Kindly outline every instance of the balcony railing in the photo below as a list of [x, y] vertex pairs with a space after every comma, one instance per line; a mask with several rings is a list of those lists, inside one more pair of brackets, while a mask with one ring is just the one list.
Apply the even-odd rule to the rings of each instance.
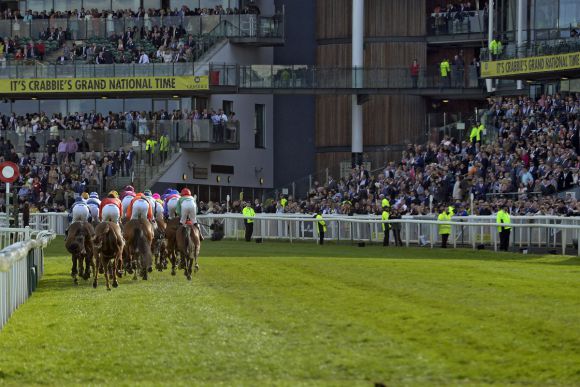
[[439, 66], [431, 66], [420, 70], [416, 78], [412, 77], [409, 68], [349, 68], [323, 67], [308, 65], [258, 65], [244, 66], [220, 65], [212, 64], [209, 72], [215, 75], [210, 77], [210, 86], [235, 86], [241, 89], [354, 89], [358, 88], [375, 89], [415, 89], [452, 88], [479, 88], [477, 71], [474, 66], [451, 67], [450, 75], [445, 78], [441, 77]]
[[427, 24], [428, 30], [430, 35], [442, 35], [465, 34], [482, 33], [487, 31], [487, 15], [482, 11], [467, 11], [465, 12], [449, 12], [433, 13], [428, 16]]
[[118, 19], [95, 18], [88, 20], [81, 20], [74, 18], [34, 19], [29, 21], [19, 20], [0, 20], [0, 36], [5, 36], [38, 39], [54, 29], [62, 29], [65, 33], [67, 40], [83, 40], [99, 38], [107, 39], [114, 35], [121, 35], [128, 30], [136, 28], [138, 36], [142, 30], [149, 30], [155, 27], [169, 26], [181, 29], [185, 35], [199, 36], [214, 33], [220, 24], [225, 27], [218, 31], [225, 37], [284, 38], [284, 13], [270, 16], [265, 16], [250, 14], [193, 16], [172, 16], [141, 18], [130, 17]]
[[32, 130], [29, 124], [21, 122], [17, 131], [7, 130], [0, 131], [0, 136], [9, 141], [18, 152], [24, 152], [28, 139], [33, 136], [40, 147], [39, 151], [46, 151], [51, 139], [59, 138], [64, 139], [71, 137], [81, 143], [86, 143], [89, 151], [101, 152], [106, 151], [115, 151], [121, 148], [129, 147], [137, 143], [144, 146], [144, 141], [151, 136], [157, 139], [162, 135], [168, 135], [172, 147], [179, 146], [183, 148], [208, 150], [219, 149], [238, 149], [240, 141], [240, 125], [238, 121], [215, 126], [208, 119], [202, 120], [185, 119], [181, 120], [140, 120], [124, 121], [122, 129], [108, 129], [96, 128], [96, 125], [86, 124], [86, 128], [81, 130], [70, 130], [55, 126], [51, 129], [41, 130]]
[[[580, 52], [580, 38], [577, 37], [573, 38], [548, 40], [546, 41], [527, 42], [519, 46], [514, 43], [505, 44], [501, 54], [495, 58], [498, 60], [511, 59], [526, 57], [529, 57], [551, 55], [564, 54], [574, 52]], [[482, 60], [492, 60], [489, 49], [483, 48], [481, 51], [480, 56]]]

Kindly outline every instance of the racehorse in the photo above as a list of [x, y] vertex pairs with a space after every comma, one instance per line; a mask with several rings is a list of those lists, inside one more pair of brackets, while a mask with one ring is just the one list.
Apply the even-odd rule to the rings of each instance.
[[172, 265], [171, 275], [176, 275], [177, 261], [176, 237], [177, 231], [180, 226], [180, 222], [179, 218], [173, 218], [168, 221], [166, 227], [165, 232], [166, 244], [165, 253], [162, 258], [166, 260], [169, 259]]
[[140, 274], [143, 280], [148, 280], [147, 272], [152, 270], [152, 255], [151, 246], [154, 236], [153, 226], [151, 224], [147, 219], [134, 219], [128, 221], [124, 227], [124, 236], [126, 243], [127, 256], [130, 267], [135, 270], [133, 279], [137, 280], [137, 270], [140, 270]]
[[118, 288], [117, 274], [117, 270], [121, 270], [122, 266], [122, 257], [125, 244], [120, 227], [117, 223], [106, 221], [98, 224], [95, 230], [95, 236], [94, 245], [96, 252], [93, 261], [93, 267], [94, 275], [93, 288], [97, 287], [99, 269], [103, 269], [105, 278], [107, 290], [111, 290], [109, 276], [112, 275], [112, 286]]
[[187, 222], [185, 225], [181, 225], [177, 230], [176, 235], [176, 245], [185, 267], [185, 273], [184, 273], [188, 280], [191, 280], [192, 269], [192, 265], [196, 273], [199, 269], [198, 260], [201, 245], [199, 228]]
[[68, 230], [65, 245], [66, 249], [72, 256], [72, 264], [71, 275], [75, 284], [78, 284], [77, 274], [81, 273], [81, 277], [86, 280], [90, 277], [90, 266], [94, 252], [94, 248], [93, 239], [95, 234], [93, 226], [89, 222], [83, 221], [76, 221], [71, 224]]
[[165, 248], [166, 243], [165, 240], [166, 225], [165, 220], [161, 217], [156, 217], [156, 224], [157, 226], [154, 231], [154, 237], [152, 245], [152, 251], [155, 258], [155, 266], [159, 272], [160, 271], [167, 267], [165, 255], [161, 253]]

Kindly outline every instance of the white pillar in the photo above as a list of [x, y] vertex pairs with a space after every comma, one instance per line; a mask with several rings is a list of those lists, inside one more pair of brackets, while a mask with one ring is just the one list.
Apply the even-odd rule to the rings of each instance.
[[[518, 0], [517, 5], [517, 24], [516, 29], [517, 27], [516, 47], [517, 57], [524, 57], [523, 53], [519, 53], [523, 43], [523, 29], [524, 7], [524, 0]], [[519, 90], [523, 89], [523, 84], [522, 80], [517, 80], [517, 89]]]
[[[352, 0], [353, 13], [352, 22], [352, 66], [353, 70], [352, 77], [352, 84], [353, 88], [361, 88], [363, 85], [363, 74], [362, 69], [364, 65], [364, 0]], [[353, 93], [352, 98], [352, 137], [351, 150], [353, 154], [353, 162], [361, 161], [363, 149], [363, 121], [362, 106], [358, 104], [357, 95]]]
[[[490, 44], [494, 37], [494, 16], [495, 0], [489, 0], [488, 17], [488, 48], [489, 58], [486, 59], [491, 61], [491, 53], [489, 50]], [[488, 92], [494, 91], [493, 84], [493, 79], [486, 79], [486, 85]]]

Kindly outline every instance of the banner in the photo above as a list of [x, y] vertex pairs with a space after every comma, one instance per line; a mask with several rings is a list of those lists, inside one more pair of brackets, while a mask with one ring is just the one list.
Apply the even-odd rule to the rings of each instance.
[[61, 93], [106, 93], [127, 92], [144, 91], [148, 92], [165, 91], [184, 91], [209, 90], [209, 83], [208, 76], [153, 76], [151, 77], [121, 77], [99, 78], [40, 78], [36, 79], [30, 78], [6, 80], [8, 79], [0, 79], [0, 94], [38, 94]]
[[481, 69], [481, 78], [494, 78], [524, 74], [540, 73], [569, 70], [580, 69], [580, 52], [569, 53], [556, 55], [521, 58], [508, 60], [490, 61], [482, 62]]

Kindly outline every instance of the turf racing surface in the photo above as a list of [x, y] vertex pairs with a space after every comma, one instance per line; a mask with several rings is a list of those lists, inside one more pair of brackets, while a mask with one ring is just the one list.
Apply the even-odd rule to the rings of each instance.
[[46, 273], [36, 293], [15, 313], [0, 334], [0, 385], [244, 385], [323, 385], [368, 386], [380, 381], [388, 385], [580, 385], [580, 259], [572, 257], [516, 255], [484, 251], [341, 246], [280, 242], [203, 242], [199, 273], [188, 283], [182, 273], [154, 272], [148, 281], [121, 278], [119, 288], [107, 293], [102, 279], [95, 291], [90, 280], [73, 287], [69, 261], [60, 238], [47, 249]]

